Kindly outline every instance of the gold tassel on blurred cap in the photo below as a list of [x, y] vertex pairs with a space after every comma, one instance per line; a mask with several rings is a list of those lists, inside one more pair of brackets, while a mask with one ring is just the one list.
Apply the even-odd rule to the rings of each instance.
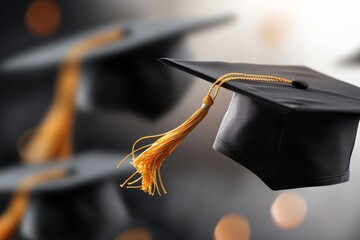
[[42, 183], [52, 180], [64, 177], [67, 171], [63, 169], [55, 169], [53, 170], [46, 171], [27, 177], [21, 181], [18, 188], [12, 197], [11, 202], [6, 211], [1, 215], [0, 220], [0, 240], [8, 240], [12, 239], [23, 216], [27, 208], [32, 189]]
[[52, 104], [47, 114], [44, 118], [41, 125], [35, 129], [27, 132], [19, 139], [19, 149], [22, 160], [28, 163], [36, 163], [49, 161], [53, 159], [66, 159], [70, 157], [72, 153], [72, 146], [71, 141], [74, 118], [74, 113], [76, 94], [77, 89], [80, 78], [81, 68], [81, 61], [84, 55], [89, 51], [109, 43], [117, 41], [123, 37], [123, 31], [117, 29], [109, 31], [82, 41], [71, 48], [66, 55], [63, 63], [60, 67], [58, 77], [55, 95], [53, 99]]

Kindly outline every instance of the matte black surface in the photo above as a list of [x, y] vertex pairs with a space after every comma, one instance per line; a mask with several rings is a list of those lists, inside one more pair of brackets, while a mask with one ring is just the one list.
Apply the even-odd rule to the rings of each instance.
[[[183, 43], [181, 38], [175, 38], [173, 39], [168, 39], [130, 51], [119, 55], [115, 55], [106, 59], [88, 62], [83, 65], [82, 70], [83, 76], [78, 101], [79, 108], [86, 110], [129, 111], [146, 118], [155, 119], [161, 116], [177, 102], [186, 91], [192, 82], [187, 76], [164, 66], [154, 61], [164, 54], [174, 56], [178, 56], [189, 57], [189, 51]], [[167, 88], [167, 92], [162, 90]]]
[[310, 86], [306, 89], [298, 89], [288, 84], [274, 83], [262, 83], [250, 81], [232, 81], [224, 84], [224, 87], [235, 92], [250, 96], [250, 97], [262, 100], [267, 103], [272, 104], [286, 112], [294, 111], [303, 112], [331, 112], [360, 114], [360, 88], [354, 86], [318, 72], [304, 66], [287, 66], [263, 65], [240, 63], [212, 62], [201, 62], [167, 59], [160, 59], [164, 63], [209, 81], [213, 82], [218, 78], [226, 73], [233, 72], [238, 72], [270, 75], [287, 78], [293, 80], [300, 80], [305, 82]]
[[62, 62], [64, 55], [74, 44], [90, 37], [106, 31], [118, 29], [125, 31], [125, 37], [119, 41], [99, 48], [88, 53], [85, 58], [87, 61], [94, 60], [99, 60], [114, 55], [118, 55], [126, 53], [154, 43], [182, 36], [192, 31], [218, 24], [229, 20], [231, 16], [221, 16], [217, 17], [192, 20], [183, 20], [139, 21], [123, 21], [118, 23], [100, 27], [73, 36], [65, 39], [55, 41], [55, 42], [24, 52], [16, 54], [0, 62], [0, 72], [7, 72], [23, 70], [33, 70], [39, 68], [49, 68]]
[[214, 149], [242, 164], [257, 175], [273, 190], [334, 184], [344, 182], [349, 179], [349, 164], [358, 126], [359, 116], [328, 113], [296, 113], [284, 114], [244, 95], [235, 94], [219, 130], [214, 145]]
[[360, 115], [360, 89], [354, 86], [301, 66], [277, 66], [216, 62], [197, 62], [167, 59], [161, 59], [162, 62], [212, 82], [225, 73], [236, 72], [271, 75], [304, 82], [293, 86], [287, 84], [241, 81], [233, 81], [226, 83], [225, 87], [235, 92], [229, 108], [224, 117], [214, 144], [214, 149], [240, 163], [260, 177], [270, 188], [274, 190], [335, 184], [349, 181], [349, 164], [356, 136]]
[[97, 240], [113, 239], [130, 225], [132, 221], [124, 204], [118, 193], [118, 189], [113, 181], [106, 180], [98, 182], [90, 182], [82, 186], [77, 186], [76, 188], [53, 192], [43, 192], [32, 196], [28, 207], [20, 228], [21, 235], [26, 239], [37, 240], [61, 240], [65, 239], [74, 240], [86, 239]]

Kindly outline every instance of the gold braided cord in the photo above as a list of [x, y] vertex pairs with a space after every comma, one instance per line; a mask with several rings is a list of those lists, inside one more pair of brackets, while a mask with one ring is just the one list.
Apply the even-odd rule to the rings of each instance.
[[283, 83], [292, 84], [292, 80], [285, 78], [268, 75], [249, 74], [236, 72], [232, 72], [224, 75], [219, 78], [213, 83], [208, 92], [209, 97], [216, 85], [217, 87], [213, 96], [213, 100], [215, 100], [222, 85], [226, 83], [226, 82], [238, 80], [250, 81], [263, 82], [276, 82]]

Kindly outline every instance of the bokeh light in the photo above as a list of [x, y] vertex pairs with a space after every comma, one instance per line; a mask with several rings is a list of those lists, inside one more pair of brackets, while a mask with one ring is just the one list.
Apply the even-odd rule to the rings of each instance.
[[234, 214], [230, 214], [223, 217], [222, 217], [216, 226], [214, 232], [214, 239], [217, 240], [246, 240], [250, 239], [250, 226], [248, 222], [244, 217]]
[[271, 215], [274, 222], [279, 228], [286, 229], [292, 229], [298, 227], [302, 223], [306, 216], [307, 212], [307, 204], [304, 198], [299, 193], [295, 192], [284, 192], [279, 195], [275, 200], [272, 205], [271, 210]]
[[153, 238], [151, 232], [146, 228], [130, 228], [115, 238], [115, 240], [152, 240]]
[[34, 0], [29, 6], [26, 13], [25, 18], [25, 24], [29, 31], [36, 35], [41, 36], [49, 36], [55, 33], [60, 25], [61, 15], [61, 10], [59, 6], [55, 1], [51, 0]]
[[259, 27], [259, 33], [260, 39], [264, 46], [268, 48], [275, 48], [284, 45], [285, 41], [290, 34], [293, 27], [293, 18], [290, 13], [284, 12], [285, 13], [276, 14], [266, 17], [261, 23]]

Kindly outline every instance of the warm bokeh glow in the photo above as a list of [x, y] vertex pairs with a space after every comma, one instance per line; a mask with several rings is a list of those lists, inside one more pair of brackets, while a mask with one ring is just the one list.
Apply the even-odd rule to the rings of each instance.
[[284, 12], [286, 13], [280, 13], [272, 15], [264, 19], [261, 23], [259, 27], [259, 36], [261, 41], [266, 47], [270, 48], [274, 48], [279, 47], [284, 44], [284, 43], [289, 36], [293, 27], [293, 19], [290, 13]]
[[51, 0], [34, 0], [29, 6], [26, 13], [25, 18], [25, 23], [28, 29], [33, 33], [40, 36], [48, 36], [54, 34], [57, 30], [59, 26], [61, 18], [61, 10], [59, 6], [55, 1]]
[[152, 240], [153, 238], [151, 233], [148, 229], [144, 228], [130, 228], [118, 236], [117, 236], [115, 240]]
[[307, 213], [307, 204], [305, 200], [299, 193], [293, 192], [284, 192], [279, 195], [275, 200], [271, 208], [271, 214], [272, 218], [275, 223], [279, 228], [288, 229], [292, 229], [298, 227], [303, 221]]
[[244, 217], [234, 214], [230, 214], [221, 218], [217, 225], [216, 225], [214, 233], [214, 239], [217, 240], [249, 240], [250, 238], [250, 226], [248, 222]]

